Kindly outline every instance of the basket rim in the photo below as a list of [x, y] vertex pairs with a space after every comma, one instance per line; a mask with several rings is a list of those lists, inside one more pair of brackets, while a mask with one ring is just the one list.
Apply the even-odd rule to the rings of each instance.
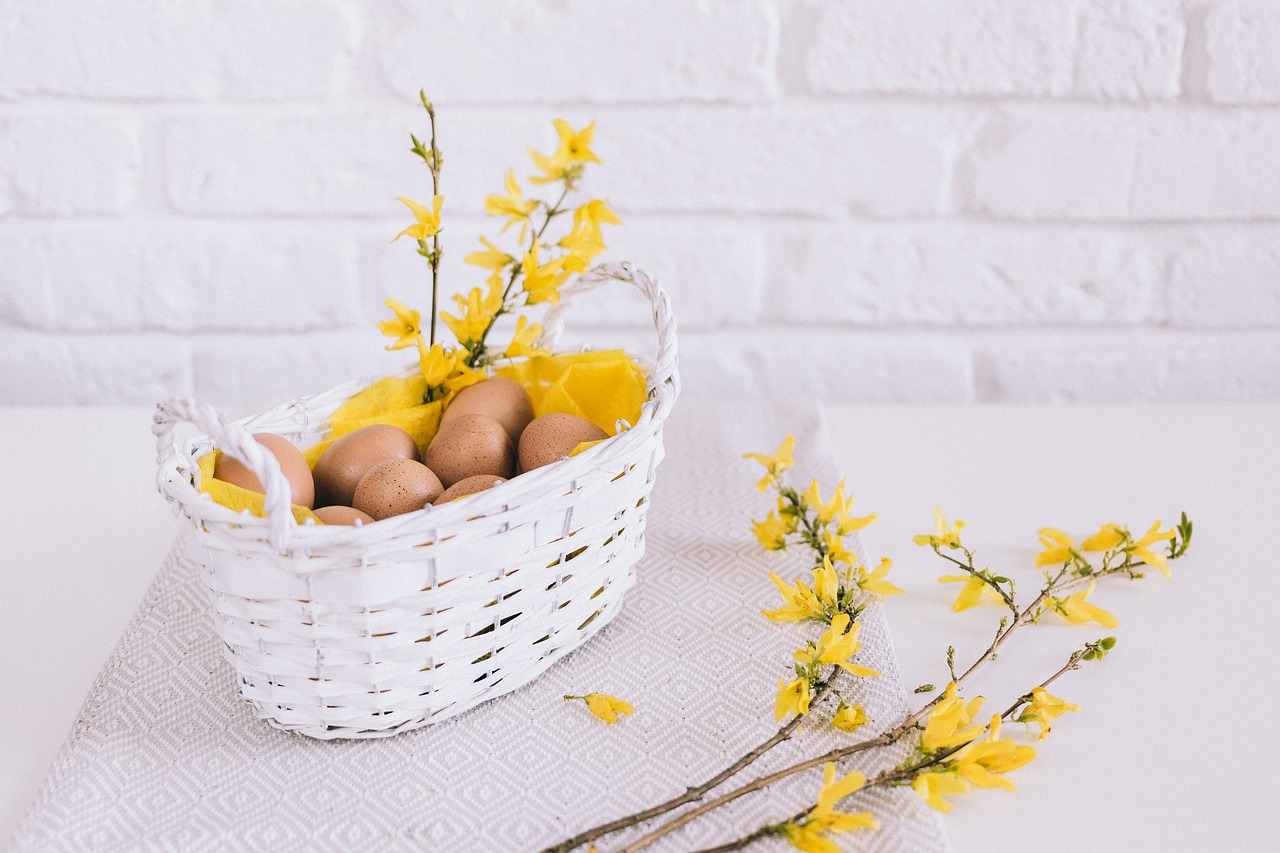
[[[293, 533], [298, 545], [329, 543], [335, 533], [344, 541], [354, 532], [369, 540], [380, 534], [394, 535], [415, 527], [440, 527], [463, 522], [479, 514], [487, 516], [521, 503], [559, 484], [572, 488], [574, 480], [610, 461], [626, 456], [652, 433], [660, 430], [670, 411], [674, 395], [668, 384], [649, 388], [649, 397], [642, 405], [637, 423], [579, 454], [540, 469], [524, 472], [504, 483], [502, 491], [489, 490], [440, 506], [433, 506], [381, 520], [375, 525], [351, 526], [307, 523], [297, 525]], [[165, 493], [184, 514], [196, 520], [233, 524], [249, 528], [269, 528], [269, 518], [231, 509], [217, 503], [198, 487], [197, 459], [215, 446], [208, 434], [200, 433], [176, 443], [161, 464], [169, 470]], [[264, 421], [274, 413], [283, 414], [354, 383], [344, 384], [235, 421], [239, 426], [247, 428]], [[395, 376], [412, 375], [414, 368], [357, 381], [360, 391], [379, 380]], [[183, 461], [189, 473], [184, 477]]]

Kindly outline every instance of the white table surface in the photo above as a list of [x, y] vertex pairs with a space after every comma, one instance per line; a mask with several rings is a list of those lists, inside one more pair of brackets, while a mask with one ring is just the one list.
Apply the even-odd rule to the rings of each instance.
[[[1113, 632], [1120, 642], [1108, 660], [1062, 679], [1056, 693], [1083, 706], [1083, 714], [1063, 716], [1031, 765], [1013, 774], [1018, 792], [982, 791], [959, 797], [947, 823], [957, 851], [1255, 849], [1273, 835], [1271, 771], [1280, 755], [1270, 724], [1280, 696], [1276, 657], [1280, 580], [1267, 538], [1280, 535], [1280, 406], [1002, 407], [961, 408], [858, 406], [827, 409], [838, 466], [847, 475], [859, 509], [882, 517], [866, 532], [872, 555], [895, 558], [892, 579], [908, 592], [890, 599], [888, 613], [906, 683], [945, 683], [945, 646], [954, 642], [961, 662], [982, 649], [1000, 614], [994, 607], [951, 613], [956, 586], [935, 583], [946, 568], [929, 551], [909, 544], [911, 535], [930, 529], [934, 503], [968, 523], [966, 540], [991, 567], [1021, 571], [1030, 593], [1036, 528], [1049, 524], [1083, 535], [1108, 520], [1143, 529], [1157, 517], [1169, 524], [1184, 508], [1197, 524], [1192, 553], [1174, 564], [1171, 585], [1157, 574], [1137, 583], [1113, 582], [1094, 595], [1122, 621], [1114, 632], [1044, 623], [1016, 638], [974, 687], [998, 707], [1039, 680], [1080, 643]], [[23, 408], [0, 408], [0, 579], [0, 839], [7, 839], [29, 806], [94, 679], [176, 534], [176, 522], [154, 488], [150, 408]]]

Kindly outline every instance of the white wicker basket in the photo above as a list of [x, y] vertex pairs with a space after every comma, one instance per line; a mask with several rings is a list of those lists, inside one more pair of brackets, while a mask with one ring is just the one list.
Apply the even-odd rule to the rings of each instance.
[[[545, 316], [543, 344], [552, 348], [561, 328], [561, 311], [574, 294], [613, 279], [633, 284], [650, 299], [659, 343], [655, 361], [647, 364], [648, 396], [638, 422], [609, 441], [466, 500], [387, 519], [365, 527], [297, 525], [290, 510], [288, 486], [272, 455], [251, 439], [251, 432], [274, 431], [305, 447], [328, 437], [328, 417], [369, 382], [354, 382], [234, 423], [207, 406], [180, 400], [159, 405], [155, 420], [159, 457], [158, 486], [184, 520], [180, 553], [209, 583], [216, 627], [245, 697], [270, 724], [319, 739], [383, 737], [444, 719], [524, 685], [590, 637], [617, 613], [644, 547], [643, 536], [655, 469], [663, 455], [662, 426], [679, 391], [675, 322], [666, 295], [652, 278], [624, 263], [599, 266], [562, 291], [563, 303]], [[215, 446], [243, 461], [265, 483], [267, 518], [235, 513], [198, 491], [197, 459]], [[205, 434], [180, 440], [176, 427], [189, 421]]]

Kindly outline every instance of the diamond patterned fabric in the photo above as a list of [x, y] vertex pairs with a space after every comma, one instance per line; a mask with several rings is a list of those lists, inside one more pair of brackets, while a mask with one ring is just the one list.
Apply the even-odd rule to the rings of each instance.
[[[787, 675], [791, 651], [818, 632], [814, 625], [777, 625], [762, 618], [760, 608], [778, 606], [770, 569], [789, 580], [809, 571], [797, 553], [763, 553], [750, 533], [747, 519], [764, 517], [770, 500], [753, 489], [759, 466], [739, 459], [744, 450], [772, 451], [788, 431], [797, 437], [796, 485], [815, 475], [828, 489], [834, 481], [825, 429], [815, 407], [800, 405], [767, 407], [747, 420], [735, 409], [681, 402], [666, 428], [667, 457], [655, 486], [645, 554], [619, 616], [592, 640], [527, 686], [434, 726], [375, 741], [318, 741], [270, 728], [242, 701], [209, 621], [207, 594], [198, 577], [169, 557], [97, 681], [38, 798], [13, 839], [14, 850], [239, 850], [522, 851], [539, 849], [599, 823], [650, 806], [702, 781], [770, 735], [776, 678]], [[825, 725], [832, 708], [745, 771], [744, 780], [842, 744], [865, 739], [903, 719], [907, 703], [882, 610], [874, 605], [863, 615], [859, 662], [882, 671], [882, 678], [855, 679], [844, 695], [865, 707], [873, 721], [850, 735]], [[690, 850], [722, 843], [812, 804], [822, 777], [816, 769], [739, 799], [659, 841], [654, 851]], [[871, 793], [856, 806], [875, 812], [882, 828], [839, 838], [848, 851], [949, 850], [943, 825], [908, 788]], [[634, 703], [635, 714], [609, 727], [562, 694], [613, 693]], [[883, 751], [842, 767], [870, 773], [901, 758]], [[639, 835], [630, 830], [600, 842], [603, 852]], [[791, 849], [775, 838], [752, 849]]]

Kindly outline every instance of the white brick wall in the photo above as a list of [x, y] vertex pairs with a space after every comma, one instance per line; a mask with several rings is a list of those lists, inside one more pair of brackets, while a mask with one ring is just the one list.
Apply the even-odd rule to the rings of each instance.
[[[552, 147], [551, 117], [598, 122], [596, 149], [606, 163], [591, 174], [589, 192], [609, 196], [626, 224], [613, 232], [611, 257], [635, 259], [669, 286], [681, 321], [685, 387], [698, 396], [822, 395], [833, 400], [931, 402], [1280, 400], [1280, 0], [629, 0], [450, 0], [428, 4], [380, 0], [122, 0], [110, 4], [9, 0], [0, 6], [0, 403], [141, 402], [187, 393], [245, 410], [401, 364], [372, 327], [388, 295], [426, 307], [424, 269], [410, 247], [387, 242], [407, 221], [396, 195], [427, 196], [427, 172], [406, 152], [408, 133], [423, 126], [415, 91], [425, 86], [440, 106], [446, 204], [446, 293], [469, 289], [480, 277], [460, 260], [492, 226], [482, 207], [509, 165], [525, 171], [527, 146]], [[574, 340], [646, 348], [651, 338], [640, 301], [615, 294], [589, 300], [577, 310]]]

